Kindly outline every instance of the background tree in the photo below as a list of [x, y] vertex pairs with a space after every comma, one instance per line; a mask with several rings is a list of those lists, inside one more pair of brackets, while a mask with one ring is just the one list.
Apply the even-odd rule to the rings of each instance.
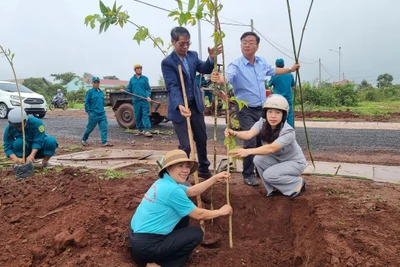
[[61, 84], [64, 85], [68, 84], [71, 81], [75, 78], [78, 77], [75, 73], [71, 72], [65, 72], [67, 73], [57, 74], [51, 74], [50, 76], [54, 77], [55, 82], [56, 81], [60, 81]]
[[63, 88], [62, 84], [57, 83], [55, 84], [49, 84], [42, 78], [36, 78], [30, 77], [32, 78], [25, 79], [23, 83], [21, 84], [27, 87], [33, 91], [42, 95], [46, 98], [47, 101], [50, 101], [57, 92], [58, 89], [61, 89], [65, 94], [66, 92], [65, 88]]
[[366, 81], [368, 80], [363, 79], [361, 82], [360, 87], [359, 85], [359, 89], [363, 89], [368, 88], [373, 86]]
[[84, 78], [91, 79], [93, 78], [91, 77], [94, 77], [91, 73], [85, 72], [84, 73], [82, 77]]
[[36, 78], [30, 77], [32, 78], [24, 79], [24, 80], [22, 84], [23, 85], [27, 87], [33, 91], [37, 93], [42, 94], [47, 90], [44, 89], [48, 86], [43, 79], [44, 78]]
[[393, 76], [387, 73], [383, 74], [380, 74], [377, 79], [377, 87], [380, 88], [390, 86], [392, 85], [393, 77]]
[[159, 75], [158, 84], [160, 86], [165, 86], [165, 82], [162, 75]]
[[103, 79], [115, 80], [119, 80], [119, 78], [114, 75], [112, 76], [103, 76]]

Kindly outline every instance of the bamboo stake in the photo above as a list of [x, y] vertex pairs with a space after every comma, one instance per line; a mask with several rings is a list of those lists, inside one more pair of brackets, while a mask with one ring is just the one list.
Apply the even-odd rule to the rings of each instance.
[[[218, 86], [215, 82], [213, 85], [214, 92], [213, 90], [214, 102], [214, 133], [213, 131], [214, 137], [214, 142], [213, 146], [214, 150], [213, 158], [214, 162], [213, 166], [214, 170], [213, 172], [215, 176], [217, 173], [217, 153], [216, 149], [217, 145], [217, 128], [218, 106], [218, 96], [219, 98], [218, 90]], [[214, 41], [214, 71], [218, 71], [218, 62], [217, 58], [218, 50], [218, 43]], [[212, 185], [211, 190], [211, 210], [214, 210], [214, 185]], [[215, 18], [214, 25], [214, 32], [216, 35], [218, 30], [217, 26], [217, 22]], [[214, 225], [214, 219], [212, 219], [210, 224]]]
[[9, 56], [1, 45], [0, 44], [0, 49], [8, 61], [12, 69], [13, 74], [17, 89], [20, 102], [21, 106], [20, 106], [22, 122], [22, 129], [23, 147], [23, 161], [25, 164], [26, 155], [25, 157], [26, 148], [25, 129], [25, 120], [23, 120], [28, 118], [24, 118], [23, 114], [24, 112], [22, 98], [17, 79], [12, 59], [9, 58]]
[[[191, 126], [190, 117], [186, 118], [188, 131], [191, 153], [191, 158], [195, 160], [195, 148], [193, 138], [193, 134]], [[189, 109], [187, 97], [184, 80], [182, 70], [182, 66], [178, 64], [178, 69], [180, 77], [184, 102], [186, 108]], [[200, 195], [197, 195], [197, 204], [198, 208], [202, 208], [202, 204], [201, 197]], [[196, 186], [199, 182], [197, 170], [194, 174], [194, 178], [195, 184]], [[205, 233], [205, 227], [204, 220], [200, 220], [200, 225], [204, 233]]]
[[[303, 121], [303, 122], [305, 133], [307, 144], [307, 146], [309, 153], [311, 161], [315, 169], [315, 164], [313, 158], [310, 143], [308, 134], [306, 124], [304, 112], [304, 98], [301, 83], [299, 70], [296, 70], [296, 79], [298, 79], [299, 89], [300, 90], [301, 106]], [[298, 64], [299, 60], [298, 59], [298, 55], [296, 52], [293, 27], [291, 16], [291, 12], [289, 0], [286, 0], [289, 18], [291, 33], [293, 49], [296, 64]], [[303, 28], [303, 34], [310, 13], [312, 4], [313, 4], [313, 0], [312, 0], [308, 15], [305, 24]], [[299, 47], [301, 48], [301, 42]], [[300, 48], [299, 51], [300, 53]]]
[[[225, 81], [224, 86], [224, 91], [227, 97], [226, 110], [227, 127], [230, 127], [230, 123], [229, 104], [230, 100], [229, 100], [227, 87]], [[229, 242], [230, 248], [233, 248], [233, 228], [232, 213], [229, 217]], [[222, 31], [221, 26], [219, 20], [217, 8], [217, 0], [215, 0], [214, 9], [215, 19], [215, 23], [218, 27], [218, 28], [220, 35]], [[226, 183], [226, 197], [227, 205], [230, 205], [230, 183], [228, 180]], [[227, 172], [230, 173], [230, 165], [229, 158], [230, 160], [229, 151], [229, 144], [226, 144], [227, 152]], [[225, 59], [224, 48], [222, 51], [222, 66], [223, 64], [222, 73], [223, 77], [225, 77]], [[223, 48], [223, 39], [221, 36], [221, 44]]]

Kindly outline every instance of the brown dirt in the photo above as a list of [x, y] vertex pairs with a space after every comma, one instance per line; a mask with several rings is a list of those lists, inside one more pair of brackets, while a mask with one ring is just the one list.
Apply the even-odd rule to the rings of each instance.
[[[234, 174], [231, 184], [230, 202], [234, 208], [233, 225], [233, 248], [229, 249], [228, 234], [228, 221], [226, 217], [216, 219], [214, 225], [206, 223], [207, 236], [219, 238], [217, 247], [199, 246], [191, 256], [185, 266], [400, 266], [400, 232], [398, 225], [400, 218], [400, 185], [348, 179], [307, 176], [307, 191], [295, 200], [281, 196], [266, 198], [264, 188], [251, 188], [242, 184], [239, 174]], [[0, 169], [0, 177], [7, 177], [0, 183], [0, 216], [2, 220], [0, 231], [0, 266], [137, 266], [130, 258], [127, 233], [130, 220], [143, 195], [155, 178], [156, 168], [151, 166], [149, 173], [137, 175], [132, 173], [135, 169], [150, 167], [137, 165], [127, 169], [123, 179], [98, 180], [99, 176], [105, 176], [104, 172], [82, 169], [66, 168], [45, 172], [39, 171], [35, 176], [23, 181], [14, 181], [12, 170]], [[214, 203], [218, 208], [225, 203], [225, 185], [217, 184]], [[207, 193], [202, 199], [210, 199]]]
[[[233, 249], [228, 248], [228, 218], [217, 218], [214, 225], [206, 223], [207, 241], [214, 240], [219, 242], [197, 247], [185, 266], [400, 266], [400, 232], [398, 225], [400, 218], [400, 185], [348, 179], [307, 176], [307, 191], [295, 200], [280, 196], [266, 199], [264, 188], [251, 188], [242, 184], [240, 174], [235, 173], [232, 180], [230, 198], [234, 209], [233, 224]], [[22, 181], [15, 181], [12, 169], [0, 168], [0, 216], [1, 220], [0, 235], [0, 266], [137, 266], [130, 257], [127, 239], [130, 220], [143, 195], [156, 177], [156, 166], [136, 165], [123, 170], [125, 179], [103, 179], [108, 176], [102, 171], [64, 167], [49, 171], [38, 170], [35, 176]], [[339, 157], [345, 162], [399, 165], [400, 156], [382, 154], [366, 155], [337, 155], [313, 154], [315, 160], [321, 161]], [[61, 138], [57, 155], [94, 148], [71, 147], [71, 140]], [[219, 183], [216, 187], [215, 206], [219, 207], [225, 203], [225, 186]], [[57, 117], [86, 117], [83, 111], [60, 111], [51, 114]], [[134, 143], [131, 149], [148, 149], [148, 143]], [[177, 148], [176, 140], [163, 145], [163, 150]], [[150, 173], [134, 175], [133, 171], [140, 168], [150, 169]], [[218, 154], [225, 154], [225, 147], [219, 146], [217, 150]], [[115, 147], [127, 148], [125, 144], [116, 143]], [[210, 195], [204, 194], [203, 199], [208, 200]], [[114, 117], [111, 110], [108, 114], [110, 119]], [[339, 113], [338, 120], [345, 121]], [[310, 118], [318, 116], [310, 114]]]

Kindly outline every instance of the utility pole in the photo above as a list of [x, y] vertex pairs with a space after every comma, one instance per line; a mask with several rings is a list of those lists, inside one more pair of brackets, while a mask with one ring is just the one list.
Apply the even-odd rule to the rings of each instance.
[[320, 87], [322, 82], [321, 79], [321, 58], [319, 58], [319, 85]]
[[254, 23], [252, 18], [250, 23], [251, 31], [252, 32], [254, 32]]
[[[199, 49], [198, 47], [199, 55], [200, 60], [202, 60], [202, 47], [201, 30], [201, 22], [199, 19], [197, 22], [198, 28], [198, 43]], [[197, 0], [197, 7], [199, 7], [199, 0]]]
[[[339, 81], [341, 81], [340, 77], [341, 71], [341, 47], [339, 47]], [[344, 80], [344, 76], [343, 74], [343, 78]]]

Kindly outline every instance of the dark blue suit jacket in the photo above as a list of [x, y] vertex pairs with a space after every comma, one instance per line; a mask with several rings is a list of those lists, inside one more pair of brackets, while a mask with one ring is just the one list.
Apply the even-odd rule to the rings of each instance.
[[168, 119], [174, 122], [181, 122], [184, 118], [180, 113], [178, 106], [184, 104], [182, 89], [178, 68], [178, 65], [181, 65], [186, 89], [192, 88], [197, 107], [201, 114], [204, 110], [204, 105], [201, 92], [195, 78], [197, 72], [205, 74], [210, 74], [213, 69], [213, 62], [208, 58], [206, 62], [202, 61], [198, 58], [198, 53], [194, 51], [187, 51], [187, 59], [190, 71], [190, 79], [182, 62], [182, 61], [174, 50], [173, 52], [162, 61], [161, 65], [163, 76], [168, 93]]

